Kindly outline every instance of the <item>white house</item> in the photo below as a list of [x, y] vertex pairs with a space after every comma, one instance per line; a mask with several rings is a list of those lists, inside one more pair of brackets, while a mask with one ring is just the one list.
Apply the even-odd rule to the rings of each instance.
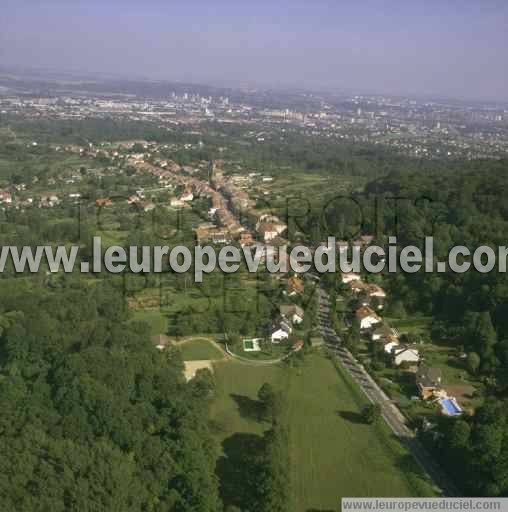
[[257, 228], [258, 233], [262, 236], [265, 242], [272, 240], [276, 238], [284, 232], [287, 228], [286, 224], [278, 222], [266, 222], [262, 223], [258, 223]]
[[350, 289], [353, 293], [368, 292], [369, 290], [369, 285], [360, 280], [352, 280], [347, 283]]
[[368, 292], [370, 297], [386, 298], [386, 292], [379, 286], [374, 284], [370, 284]]
[[180, 200], [185, 202], [190, 201], [192, 201], [194, 198], [192, 191], [186, 191], [181, 195]]
[[357, 281], [361, 280], [361, 278], [359, 274], [351, 273], [342, 273], [341, 276], [342, 278], [342, 282], [346, 284], [350, 283], [352, 281]]
[[382, 321], [380, 317], [368, 306], [362, 306], [356, 310], [356, 317], [360, 323], [360, 329], [364, 330], [369, 329], [375, 325], [376, 325]]
[[419, 353], [417, 349], [412, 349], [405, 347], [407, 348], [402, 348], [394, 351], [394, 361], [396, 366], [398, 366], [405, 362], [414, 363], [418, 363], [420, 359]]
[[390, 342], [385, 344], [384, 347], [384, 351], [389, 354], [391, 354], [399, 345], [398, 341], [390, 341]]
[[291, 321], [291, 323], [295, 324], [299, 324], [303, 321], [304, 317], [304, 312], [302, 308], [297, 305], [291, 304], [289, 305], [281, 305], [279, 309], [280, 314]]
[[385, 323], [384, 323], [374, 329], [371, 334], [371, 340], [374, 341], [378, 341], [382, 339], [382, 338], [386, 338], [394, 336], [394, 331]]
[[272, 332], [271, 337], [271, 342], [275, 344], [277, 344], [281, 342], [282, 341], [287, 340], [291, 332], [291, 327], [285, 322], [281, 322], [279, 326]]
[[279, 218], [277, 216], [267, 213], [261, 215], [260, 216], [256, 225], [256, 229], [259, 229], [260, 225], [264, 223], [274, 223], [276, 224], [281, 222]]

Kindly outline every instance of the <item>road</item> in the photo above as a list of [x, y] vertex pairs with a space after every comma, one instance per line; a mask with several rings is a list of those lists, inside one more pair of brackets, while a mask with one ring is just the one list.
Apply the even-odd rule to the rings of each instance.
[[318, 309], [320, 332], [328, 348], [336, 354], [342, 366], [350, 375], [371, 402], [381, 405], [382, 415], [388, 425], [401, 442], [409, 449], [415, 459], [440, 489], [444, 496], [459, 496], [458, 491], [438, 465], [421, 444], [412, 430], [407, 427], [406, 419], [402, 413], [377, 384], [365, 369], [342, 344], [340, 338], [333, 329], [331, 324], [329, 296], [324, 288], [320, 286], [318, 298], [319, 305]]

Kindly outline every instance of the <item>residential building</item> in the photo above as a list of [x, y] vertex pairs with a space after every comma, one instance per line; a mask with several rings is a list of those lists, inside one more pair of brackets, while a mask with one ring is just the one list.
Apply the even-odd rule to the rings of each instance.
[[97, 206], [103, 207], [107, 206], [111, 206], [113, 205], [113, 201], [109, 198], [97, 198], [95, 202]]
[[371, 340], [373, 341], [377, 341], [394, 335], [394, 333], [393, 329], [389, 327], [389, 325], [384, 322], [382, 324], [378, 326], [372, 331], [371, 336]]
[[438, 393], [441, 388], [442, 380], [442, 374], [441, 369], [433, 367], [429, 367], [425, 365], [421, 365], [418, 369], [415, 376], [417, 386], [421, 396], [425, 400], [434, 397]]
[[303, 340], [297, 340], [292, 346], [292, 351], [297, 352], [303, 349], [304, 345], [304, 344]]
[[155, 347], [160, 350], [164, 350], [165, 348], [171, 344], [169, 337], [163, 334], [159, 334], [151, 337], [151, 340]]
[[284, 224], [266, 223], [261, 223], [258, 228], [258, 232], [262, 238], [266, 242], [272, 240], [279, 236], [281, 233], [285, 231], [286, 227]]
[[368, 286], [368, 293], [370, 297], [385, 298], [386, 298], [386, 292], [379, 286], [375, 284], [371, 284], [369, 285]]
[[282, 305], [278, 308], [281, 315], [289, 320], [294, 324], [299, 324], [303, 322], [304, 316], [304, 310], [300, 306], [293, 304], [287, 305]]
[[396, 349], [392, 352], [394, 356], [394, 365], [399, 366], [403, 363], [418, 363], [420, 360], [420, 356], [418, 350], [406, 347], [402, 347], [404, 348]]
[[346, 284], [356, 280], [357, 281], [361, 280], [361, 278], [359, 274], [351, 273], [341, 273], [342, 282]]
[[301, 278], [297, 276], [293, 276], [288, 279], [287, 286], [287, 292], [289, 296], [292, 296], [304, 293], [305, 288], [304, 283]]
[[360, 323], [360, 329], [365, 330], [369, 329], [376, 325], [382, 321], [380, 317], [368, 306], [362, 306], [356, 310], [356, 317]]
[[286, 322], [282, 321], [275, 325], [272, 331], [271, 336], [271, 343], [277, 344], [283, 341], [287, 340], [292, 331], [291, 326]]

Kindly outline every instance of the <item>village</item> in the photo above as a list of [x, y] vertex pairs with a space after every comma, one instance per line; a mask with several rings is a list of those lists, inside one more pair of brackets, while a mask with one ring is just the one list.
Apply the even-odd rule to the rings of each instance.
[[[75, 170], [66, 170], [58, 175], [50, 177], [42, 188], [37, 176], [29, 183], [17, 183], [0, 190], [0, 208], [20, 210], [35, 208], [50, 209], [59, 206], [93, 202], [99, 212], [105, 212], [121, 204], [142, 214], [147, 214], [161, 207], [178, 213], [192, 211], [199, 214], [192, 223], [196, 245], [237, 243], [242, 247], [262, 250], [263, 260], [270, 252], [277, 254], [279, 249], [289, 245], [287, 224], [271, 212], [256, 207], [256, 199], [269, 195], [273, 177], [257, 172], [225, 172], [226, 162], [222, 160], [203, 161], [190, 165], [180, 165], [166, 156], [174, 147], [141, 140], [123, 142], [81, 146], [74, 144], [50, 147], [53, 152], [79, 158], [87, 164]], [[465, 411], [455, 396], [447, 392], [440, 368], [429, 366], [422, 354], [420, 344], [411, 342], [382, 317], [387, 292], [378, 284], [367, 282], [357, 273], [341, 273], [341, 282], [349, 297], [354, 298], [355, 309], [349, 325], [350, 329], [358, 328], [364, 346], [375, 344], [375, 352], [391, 366], [413, 376], [414, 388], [419, 393], [408, 398], [438, 403], [444, 415], [460, 415]], [[302, 300], [310, 281], [299, 275], [276, 275], [276, 279], [285, 287], [283, 300], [279, 299], [277, 313], [262, 329], [262, 337], [247, 337], [233, 349], [248, 358], [273, 357], [299, 351], [304, 347], [306, 338], [318, 347], [323, 342], [315, 335], [316, 319], [308, 320], [302, 328], [309, 300]], [[122, 193], [115, 192], [90, 198], [84, 191], [84, 182], [91, 176], [101, 182], [111, 176], [122, 176], [126, 183], [133, 183]], [[341, 239], [337, 243], [337, 252], [342, 253], [350, 247], [358, 247], [362, 250], [372, 243], [374, 236], [361, 235], [350, 242]], [[104, 164], [93, 165], [94, 160]]]

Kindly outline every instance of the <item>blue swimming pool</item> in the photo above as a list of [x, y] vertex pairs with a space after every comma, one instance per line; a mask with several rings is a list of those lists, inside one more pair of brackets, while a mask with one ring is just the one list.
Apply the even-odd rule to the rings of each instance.
[[446, 398], [447, 399], [442, 399], [439, 401], [443, 409], [443, 413], [454, 416], [455, 415], [459, 415], [463, 413], [463, 411], [454, 399]]

